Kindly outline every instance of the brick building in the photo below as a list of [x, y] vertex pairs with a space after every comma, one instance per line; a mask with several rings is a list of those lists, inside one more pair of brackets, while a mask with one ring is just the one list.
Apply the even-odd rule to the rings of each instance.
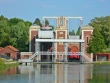
[[12, 59], [17, 59], [15, 60], [20, 59], [20, 54], [19, 50], [14, 47], [10, 45], [5, 47], [3, 48], [4, 47], [0, 47], [0, 55], [4, 55]]
[[[67, 18], [71, 18], [69, 17], [64, 17], [60, 16], [62, 17], [54, 17], [52, 18], [56, 18], [56, 26], [54, 30], [52, 30], [52, 27], [46, 26], [45, 27], [35, 26], [35, 25], [30, 27], [29, 34], [29, 52], [36, 52], [40, 51], [39, 52], [43, 51], [46, 52], [50, 52], [50, 49], [54, 50], [54, 52], [53, 57], [51, 54], [51, 56], [39, 54], [37, 57], [38, 60], [41, 61], [52, 61], [54, 59], [56, 62], [57, 60], [64, 61], [66, 59], [68, 59], [68, 61], [72, 59], [72, 60], [76, 58], [76, 59], [81, 60], [81, 57], [77, 55], [79, 55], [80, 54], [73, 55], [75, 54], [66, 54], [69, 56], [65, 56], [65, 51], [68, 52], [80, 52], [83, 50], [80, 48], [84, 48], [84, 55], [83, 60], [87, 61], [86, 60], [86, 58], [90, 58], [88, 59], [92, 61], [93, 57], [93, 55], [92, 54], [88, 54], [86, 51], [87, 45], [90, 39], [91, 35], [93, 31], [93, 28], [92, 27], [88, 25], [86, 26], [82, 26], [80, 32], [81, 34], [77, 36], [69, 35], [69, 31], [67, 30], [69, 30]], [[85, 46], [81, 47], [81, 42], [71, 42], [65, 43], [66, 40], [67, 41], [73, 41], [71, 40], [76, 41], [74, 40], [80, 41], [84, 41], [84, 45]], [[46, 42], [38, 42], [37, 39], [44, 41]], [[56, 53], [61, 52], [63, 53], [59, 55]], [[57, 41], [61, 40], [64, 42], [59, 42]], [[65, 46], [67, 47], [65, 50]], [[65, 41], [63, 41], [64, 39]], [[58, 42], [55, 42], [56, 41]]]

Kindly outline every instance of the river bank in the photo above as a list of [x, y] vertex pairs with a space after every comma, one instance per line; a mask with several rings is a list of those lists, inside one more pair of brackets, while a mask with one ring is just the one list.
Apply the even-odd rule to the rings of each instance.
[[109, 65], [110, 65], [110, 61], [97, 61], [92, 63], [96, 65], [102, 65], [100, 64], [104, 65], [102, 64]]
[[1, 58], [0, 59], [0, 72], [9, 68], [13, 66], [17, 66], [18, 64], [18, 62], [14, 61], [7, 61]]

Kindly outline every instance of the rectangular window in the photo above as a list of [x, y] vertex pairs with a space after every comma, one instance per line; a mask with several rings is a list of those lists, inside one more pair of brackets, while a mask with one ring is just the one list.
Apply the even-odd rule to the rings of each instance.
[[7, 57], [10, 57], [10, 53], [6, 53]]
[[89, 42], [89, 38], [87, 36], [86, 39], [87, 45]]

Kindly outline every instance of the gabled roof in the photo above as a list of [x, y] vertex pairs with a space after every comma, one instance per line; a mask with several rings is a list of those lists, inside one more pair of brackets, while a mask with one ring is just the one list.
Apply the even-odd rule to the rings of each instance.
[[4, 47], [0, 47], [0, 52], [3, 48]]
[[89, 25], [84, 25], [86, 26], [82, 26], [82, 30], [93, 30], [93, 27]]
[[14, 51], [20, 51], [14, 47], [10, 45], [11, 46], [5, 46], [7, 47]]

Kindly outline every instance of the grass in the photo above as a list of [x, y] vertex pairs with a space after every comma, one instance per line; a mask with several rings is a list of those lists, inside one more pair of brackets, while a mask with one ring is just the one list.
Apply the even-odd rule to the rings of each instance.
[[110, 61], [99, 61], [92, 63], [96, 65], [101, 65], [105, 64], [106, 65], [110, 65]]
[[[0, 72], [9, 68], [13, 66], [15, 66], [19, 64], [17, 62], [13, 63], [10, 63], [8, 60], [8, 65], [7, 63], [6, 65], [7, 61], [1, 58], [0, 59]], [[11, 62], [12, 62], [12, 61], [11, 60]]]

